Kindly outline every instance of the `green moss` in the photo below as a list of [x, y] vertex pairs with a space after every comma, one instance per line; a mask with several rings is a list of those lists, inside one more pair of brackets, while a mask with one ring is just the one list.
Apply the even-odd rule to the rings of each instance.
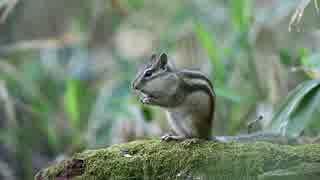
[[304, 179], [313, 180], [317, 180], [319, 179], [320, 167], [320, 163], [300, 163], [299, 165], [286, 168], [287, 169], [280, 169], [268, 172], [265, 173], [260, 176], [259, 175], [259, 180], [299, 180]]
[[[127, 144], [115, 145], [105, 149], [95, 150], [89, 150], [74, 156], [73, 159], [80, 159], [84, 160], [84, 171], [82, 175], [75, 178], [79, 180], [90, 179], [103, 180], [114, 179], [185, 179], [189, 176], [195, 178], [195, 177], [220, 180], [231, 179], [245, 180], [256, 179], [263, 173], [279, 169], [296, 166], [303, 162], [308, 163], [320, 161], [320, 145], [307, 145], [294, 147], [260, 142], [243, 144], [233, 143], [222, 143], [203, 141], [196, 144], [188, 145], [177, 142], [162, 142], [159, 140], [146, 140], [142, 141], [135, 141]], [[43, 179], [49, 179], [58, 175], [67, 165], [69, 161], [64, 161], [48, 168], [40, 172]]]

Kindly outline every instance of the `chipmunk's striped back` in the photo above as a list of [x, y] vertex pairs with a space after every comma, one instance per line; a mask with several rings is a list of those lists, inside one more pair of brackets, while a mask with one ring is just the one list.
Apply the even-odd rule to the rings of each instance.
[[208, 94], [209, 101], [210, 103], [208, 104], [209, 108], [208, 107], [209, 111], [208, 113], [209, 115], [206, 119], [206, 121], [210, 127], [211, 128], [212, 123], [214, 119], [215, 105], [215, 94], [212, 83], [211, 82], [207, 77], [207, 76], [202, 73], [198, 71], [190, 70], [182, 70], [177, 73], [183, 78], [183, 79], [186, 85], [186, 87], [185, 87], [189, 93], [192, 93], [202, 91], [206, 94]]

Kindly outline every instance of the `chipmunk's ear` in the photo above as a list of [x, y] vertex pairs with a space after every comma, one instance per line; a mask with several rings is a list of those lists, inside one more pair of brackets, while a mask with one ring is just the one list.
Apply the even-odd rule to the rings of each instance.
[[165, 67], [163, 66], [167, 65], [168, 61], [168, 57], [166, 53], [162, 53], [159, 58], [159, 63], [160, 67]]
[[151, 61], [155, 60], [157, 56], [155, 53], [153, 53], [150, 58]]

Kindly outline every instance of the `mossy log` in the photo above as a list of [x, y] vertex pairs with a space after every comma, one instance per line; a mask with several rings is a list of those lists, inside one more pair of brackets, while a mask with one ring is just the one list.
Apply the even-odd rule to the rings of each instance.
[[290, 146], [288, 145], [279, 145], [265, 142], [243, 143], [226, 143], [203, 141], [192, 143], [192, 141], [176, 142], [162, 142], [159, 140], [142, 140], [124, 144], [114, 145], [105, 149], [91, 150], [76, 154], [70, 159], [62, 161], [47, 168], [40, 171], [34, 179], [38, 180], [57, 179], [62, 180], [66, 179], [87, 180], [107, 180], [148, 179], [152, 180], [157, 179], [184, 179], [235, 180], [282, 180], [286, 179], [295, 180], [320, 180], [320, 145], [316, 144]]

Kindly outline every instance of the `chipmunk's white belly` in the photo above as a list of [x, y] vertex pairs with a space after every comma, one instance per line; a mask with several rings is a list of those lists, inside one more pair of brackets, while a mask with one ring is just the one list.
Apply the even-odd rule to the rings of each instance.
[[211, 106], [210, 105], [210, 100], [207, 94], [201, 91], [199, 91], [188, 95], [184, 102], [177, 107], [168, 109], [167, 116], [168, 116], [168, 120], [171, 126], [177, 135], [189, 137], [200, 137], [203, 132], [208, 130], [202, 128], [205, 126], [199, 126], [200, 123], [206, 125], [208, 118]]
[[196, 137], [197, 135], [197, 133], [193, 130], [195, 130], [192, 123], [193, 123], [192, 117], [184, 116], [183, 117], [183, 113], [171, 112], [167, 112], [167, 116], [169, 123], [172, 128], [172, 129], [176, 135], [188, 137]]

